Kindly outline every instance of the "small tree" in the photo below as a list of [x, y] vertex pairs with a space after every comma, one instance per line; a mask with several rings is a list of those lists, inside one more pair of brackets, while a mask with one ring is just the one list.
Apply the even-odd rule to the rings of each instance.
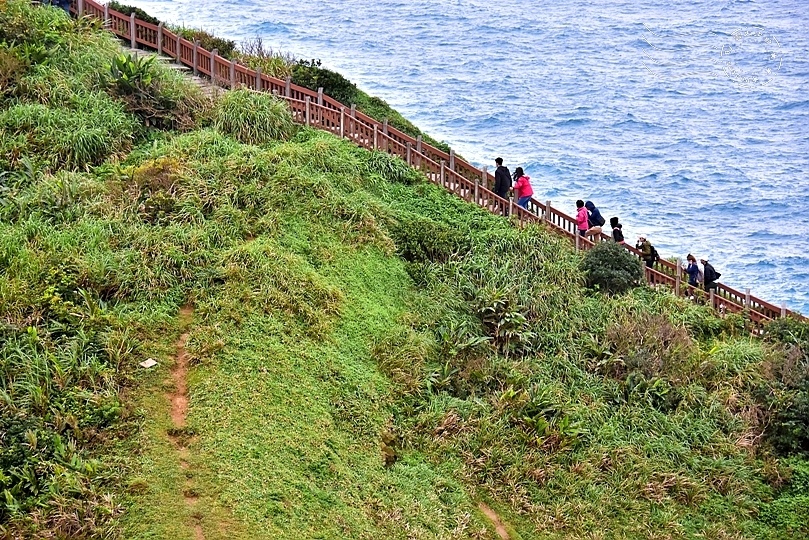
[[586, 273], [587, 286], [611, 294], [620, 294], [637, 285], [643, 277], [643, 271], [640, 261], [625, 249], [614, 242], [604, 242], [597, 245], [587, 252], [581, 264], [581, 268]]

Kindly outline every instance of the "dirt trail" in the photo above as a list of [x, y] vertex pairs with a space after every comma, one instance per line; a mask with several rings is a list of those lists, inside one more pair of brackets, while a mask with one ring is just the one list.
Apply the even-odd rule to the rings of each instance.
[[[179, 316], [180, 327], [183, 331], [176, 344], [175, 362], [171, 372], [172, 379], [174, 383], [174, 390], [169, 396], [171, 407], [170, 415], [172, 420], [173, 429], [167, 435], [177, 450], [180, 461], [180, 467], [185, 471], [189, 471], [190, 467], [189, 462], [188, 436], [182, 431], [186, 426], [188, 411], [188, 381], [189, 356], [186, 348], [190, 335], [189, 327], [193, 317], [193, 307], [185, 306], [180, 309]], [[192, 524], [195, 540], [206, 540], [200, 522], [202, 516], [198, 511], [194, 511], [199, 498], [195, 489], [192, 475], [188, 473], [183, 490], [183, 497], [186, 504], [192, 511]]]
[[498, 515], [486, 504], [482, 502], [478, 504], [479, 508], [494, 525], [497, 533], [502, 540], [510, 540], [510, 536], [505, 527], [502, 521]]

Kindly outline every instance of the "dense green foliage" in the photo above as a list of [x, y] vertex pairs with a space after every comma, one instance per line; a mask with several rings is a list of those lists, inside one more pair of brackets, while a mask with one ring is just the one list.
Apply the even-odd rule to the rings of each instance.
[[[582, 255], [540, 226], [519, 227], [456, 199], [395, 159], [306, 128], [292, 128], [292, 118], [271, 96], [231, 92], [217, 104], [213, 127], [181, 133], [132, 126], [128, 146], [77, 166], [46, 147], [28, 145], [24, 154], [0, 153], [0, 535], [14, 538], [194, 538], [194, 526], [207, 538], [493, 538], [492, 526], [477, 507], [484, 500], [500, 514], [515, 538], [794, 538], [808, 535], [805, 399], [807, 324], [793, 321], [773, 322], [765, 340], [746, 335], [735, 317], [719, 317], [664, 290], [637, 287], [622, 295], [604, 295], [586, 287]], [[106, 43], [94, 30], [78, 29], [53, 11], [15, 0], [0, 15], [17, 28], [29, 23], [33, 34], [57, 25], [73, 45], [49, 59], [26, 60], [0, 115], [26, 102], [51, 109], [57, 104], [38, 100], [36, 86], [21, 84], [32, 72], [64, 81], [64, 87], [119, 107], [122, 97], [110, 91], [110, 81], [81, 68], [86, 62], [102, 65], [81, 43]], [[168, 417], [177, 339], [182, 332], [190, 359], [188, 424], [180, 430]], [[249, 125], [257, 119], [277, 127], [261, 133]], [[136, 364], [147, 357], [158, 359], [151, 372]], [[181, 306], [194, 307], [184, 323], [176, 316]], [[122, 105], [117, 114], [137, 124]]]
[[218, 103], [214, 113], [213, 124], [219, 130], [246, 144], [264, 144], [273, 140], [290, 138], [297, 128], [293, 121], [286, 103], [269, 94], [252, 92], [247, 90], [237, 90], [226, 94]]
[[116, 11], [124, 15], [130, 15], [134, 13], [137, 19], [151, 24], [158, 25], [162, 22], [160, 20], [150, 15], [142, 9], [121, 3], [115, 0], [111, 0], [108, 4], [110, 10]]
[[598, 244], [586, 253], [582, 262], [582, 269], [586, 276], [587, 286], [611, 294], [617, 294], [625, 292], [631, 288], [643, 282], [643, 270], [638, 259], [614, 242], [603, 242]]

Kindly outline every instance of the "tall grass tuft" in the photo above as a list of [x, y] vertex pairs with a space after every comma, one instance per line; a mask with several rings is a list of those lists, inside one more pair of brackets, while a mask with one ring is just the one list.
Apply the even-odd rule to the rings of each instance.
[[261, 145], [277, 140], [284, 140], [290, 138], [297, 129], [286, 103], [268, 94], [253, 92], [246, 90], [238, 90], [225, 94], [220, 100], [215, 109], [213, 120], [214, 127], [222, 132], [232, 136], [241, 142], [248, 144]]

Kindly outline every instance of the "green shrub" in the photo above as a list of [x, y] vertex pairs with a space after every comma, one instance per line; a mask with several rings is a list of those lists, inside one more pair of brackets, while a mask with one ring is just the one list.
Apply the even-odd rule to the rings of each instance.
[[0, 163], [4, 160], [13, 168], [21, 156], [35, 156], [38, 162], [53, 170], [62, 167], [77, 169], [100, 163], [111, 155], [127, 150], [132, 145], [132, 137], [135, 126], [133, 118], [125, 113], [120, 105], [112, 102], [107, 96], [87, 96], [93, 102], [92, 109], [83, 108], [79, 111], [36, 104], [16, 105], [0, 113]]
[[388, 229], [395, 244], [397, 252], [401, 257], [410, 262], [445, 262], [456, 254], [462, 253], [468, 249], [469, 242], [463, 233], [444, 224], [409, 212], [402, 212]]
[[181, 27], [172, 27], [172, 30], [186, 39], [192, 42], [199, 41], [199, 46], [209, 51], [216, 50], [219, 55], [227, 59], [237, 59], [238, 55], [237, 47], [234, 41], [217, 37], [204, 30]]
[[582, 262], [581, 267], [586, 276], [587, 286], [611, 294], [620, 294], [639, 284], [643, 276], [643, 271], [639, 260], [615, 242], [602, 242], [587, 252]]
[[390, 182], [406, 184], [413, 184], [425, 179], [416, 169], [411, 167], [404, 161], [400, 158], [380, 151], [371, 152], [366, 163], [366, 168], [369, 173], [374, 173], [378, 174]]
[[215, 109], [213, 123], [215, 128], [222, 132], [231, 135], [242, 143], [260, 145], [275, 140], [284, 140], [290, 138], [297, 129], [286, 103], [267, 93], [259, 93], [246, 90], [236, 90], [223, 95]]
[[789, 479], [780, 491], [778, 497], [770, 503], [763, 506], [759, 514], [759, 520], [782, 532], [789, 538], [809, 537], [809, 462], [797, 459], [790, 459], [785, 463], [789, 468]]
[[321, 67], [321, 60], [313, 59], [309, 61], [300, 59], [292, 68], [292, 83], [317, 91], [321, 86], [326, 94], [347, 106], [357, 102], [358, 90], [356, 86], [339, 73]]
[[292, 55], [273, 51], [271, 48], [265, 47], [263, 40], [259, 35], [253, 38], [243, 41], [241, 45], [241, 50], [237, 55], [236, 60], [253, 69], [260, 68], [264, 74], [280, 79], [285, 79], [292, 76], [293, 67], [296, 61]]
[[112, 0], [108, 3], [110, 10], [117, 11], [122, 14], [127, 15], [135, 14], [136, 18], [147, 23], [158, 25], [162, 22], [160, 20], [150, 15], [140, 8], [122, 4], [114, 0]]

